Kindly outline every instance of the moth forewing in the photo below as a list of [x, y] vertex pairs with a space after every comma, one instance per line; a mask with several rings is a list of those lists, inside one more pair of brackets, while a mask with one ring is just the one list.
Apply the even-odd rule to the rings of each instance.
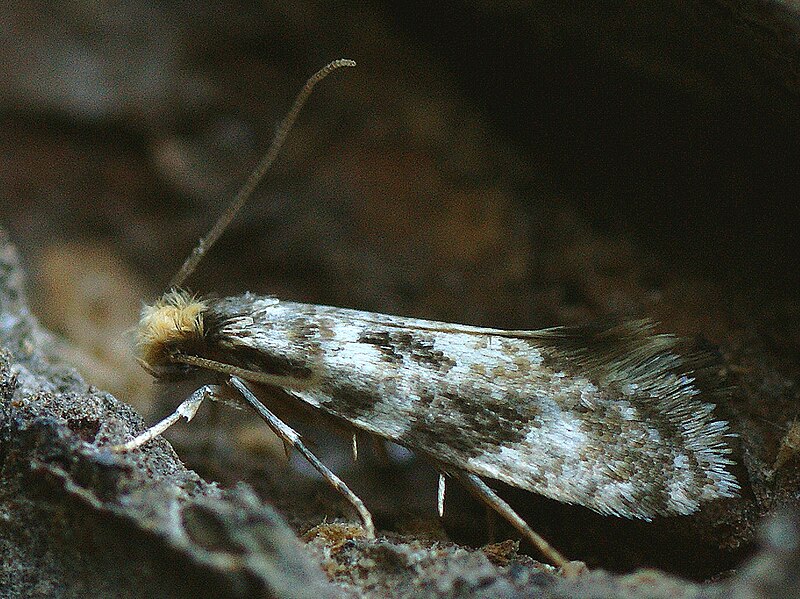
[[238, 297], [206, 300], [201, 336], [175, 348], [179, 353], [198, 357], [223, 356], [227, 365], [240, 371], [245, 379], [263, 383], [263, 377], [281, 377], [287, 383], [279, 385], [304, 402], [361, 429], [430, 456], [444, 464], [607, 514], [649, 519], [657, 515], [694, 513], [704, 501], [734, 496], [739, 486], [728, 468], [727, 423], [713, 418], [712, 405], [705, 401], [682, 357], [673, 350], [677, 340], [654, 334], [646, 322], [592, 331], [561, 328], [538, 331], [502, 331], [277, 300], [246, 294]]

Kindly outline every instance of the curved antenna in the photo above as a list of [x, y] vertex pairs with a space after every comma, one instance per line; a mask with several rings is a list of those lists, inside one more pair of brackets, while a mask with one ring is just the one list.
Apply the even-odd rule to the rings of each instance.
[[277, 156], [287, 136], [315, 85], [333, 71], [342, 67], [356, 67], [355, 61], [347, 59], [339, 59], [329, 63], [310, 77], [298, 94], [291, 108], [279, 125], [272, 142], [267, 152], [255, 168], [223, 214], [218, 219], [206, 236], [201, 239], [170, 282], [169, 288], [178, 288], [191, 275], [200, 261], [221, 235], [261, 181]]

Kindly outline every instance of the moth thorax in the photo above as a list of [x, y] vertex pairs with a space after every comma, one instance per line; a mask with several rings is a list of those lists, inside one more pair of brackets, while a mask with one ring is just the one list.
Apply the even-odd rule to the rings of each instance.
[[143, 307], [137, 333], [136, 343], [138, 355], [148, 368], [156, 373], [170, 365], [170, 356], [177, 350], [186, 350], [203, 342], [204, 330], [203, 314], [208, 308], [205, 302], [183, 291], [174, 290], [164, 294], [156, 303]]

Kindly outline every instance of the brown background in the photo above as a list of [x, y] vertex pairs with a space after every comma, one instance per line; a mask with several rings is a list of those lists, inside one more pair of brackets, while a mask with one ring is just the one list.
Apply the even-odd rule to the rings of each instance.
[[[516, 498], [530, 523], [572, 557], [621, 571], [648, 563], [703, 580], [733, 567], [750, 552], [755, 523], [775, 506], [797, 501], [797, 462], [791, 458], [771, 473], [784, 435], [798, 415], [797, 159], [798, 18], [790, 3], [707, 2], [565, 3], [479, 3], [340, 6], [317, 4], [133, 2], [11, 3], [0, 8], [0, 216], [22, 251], [38, 316], [75, 345], [63, 350], [92, 382], [155, 418], [184, 396], [179, 389], [153, 404], [150, 383], [129, 355], [130, 335], [142, 299], [154, 299], [269, 143], [271, 132], [306, 76], [332, 58], [357, 59], [359, 68], [337, 73], [316, 91], [268, 180], [188, 285], [196, 291], [226, 294], [247, 290], [305, 301], [482, 325], [523, 328], [645, 316], [659, 320], [661, 330], [693, 337], [718, 354], [732, 384], [731, 402], [720, 408], [740, 435], [736, 450], [744, 497], [689, 519], [647, 525], [605, 518], [528, 496]], [[231, 441], [210, 438], [201, 426], [174, 432], [178, 452], [203, 474], [227, 484], [247, 478], [303, 531], [339, 500], [295, 468], [263, 468], [282, 459], [273, 441], [242, 414], [219, 414], [231, 423]], [[363, 495], [385, 529], [439, 537], [443, 535], [434, 513], [435, 483], [431, 470], [401, 457], [384, 469], [367, 460], [352, 468], [345, 443], [309, 427], [322, 454]], [[445, 527], [453, 539], [484, 543], [483, 513], [452, 491]], [[323, 500], [303, 503], [311, 487]]]

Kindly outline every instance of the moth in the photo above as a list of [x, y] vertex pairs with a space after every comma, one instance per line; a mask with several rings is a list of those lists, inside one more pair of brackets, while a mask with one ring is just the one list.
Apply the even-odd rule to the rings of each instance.
[[609, 327], [555, 328], [540, 330], [501, 330], [292, 302], [246, 293], [237, 297], [201, 298], [179, 288], [246, 200], [272, 162], [313, 86], [334, 69], [355, 64], [345, 59], [332, 62], [310, 78], [279, 128], [270, 150], [224, 214], [189, 257], [160, 300], [143, 309], [137, 340], [139, 360], [156, 379], [181, 379], [202, 371], [216, 374], [220, 384], [200, 387], [172, 415], [114, 450], [126, 452], [145, 444], [181, 418], [191, 419], [205, 398], [218, 399], [233, 392], [265, 420], [276, 434], [302, 454], [357, 509], [368, 535], [375, 535], [370, 513], [360, 499], [304, 445], [301, 437], [258, 400], [252, 385], [277, 391], [355, 429], [401, 445], [430, 460], [440, 472], [439, 511], [443, 509], [445, 476], [455, 478], [512, 524], [554, 564], [563, 566], [565, 558], [537, 534], [483, 479], [495, 480], [567, 503], [582, 505], [602, 514], [649, 520], [656, 516], [692, 514], [708, 501], [736, 496], [740, 487], [731, 471], [728, 424], [714, 415], [714, 406], [698, 381], [702, 365], [678, 352], [679, 339], [655, 333], [647, 320]]

